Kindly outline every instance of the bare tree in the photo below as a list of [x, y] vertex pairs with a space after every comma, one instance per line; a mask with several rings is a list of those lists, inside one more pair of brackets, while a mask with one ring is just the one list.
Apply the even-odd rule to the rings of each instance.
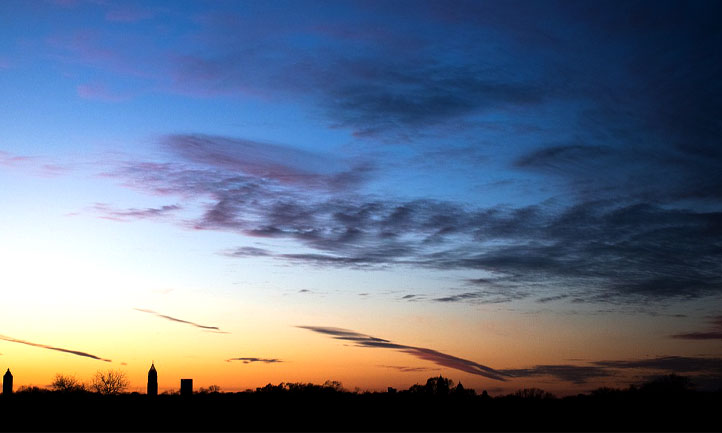
[[85, 389], [85, 387], [75, 376], [69, 375], [64, 375], [58, 373], [53, 381], [50, 386], [53, 390], [62, 392], [81, 391]]
[[125, 390], [129, 384], [126, 374], [122, 371], [110, 369], [104, 372], [102, 371], [97, 371], [91, 382], [91, 387], [95, 392], [106, 395], [111, 395], [118, 394]]
[[201, 387], [198, 392], [200, 394], [218, 393], [221, 391], [221, 387], [217, 385], [213, 384], [214, 385], [211, 385], [207, 388]]

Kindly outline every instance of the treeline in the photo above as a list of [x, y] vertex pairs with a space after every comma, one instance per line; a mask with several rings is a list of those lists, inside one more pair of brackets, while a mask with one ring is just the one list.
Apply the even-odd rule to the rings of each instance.
[[441, 376], [429, 378], [425, 383], [402, 390], [389, 389], [385, 392], [362, 392], [345, 390], [340, 382], [330, 381], [320, 385], [308, 383], [281, 383], [243, 392], [223, 392], [216, 385], [187, 397], [171, 393], [154, 396], [127, 392], [105, 393], [82, 386], [25, 389], [0, 399], [0, 409], [5, 430], [56, 431], [418, 431], [720, 431], [722, 426], [718, 412], [722, 402], [722, 392], [697, 392], [686, 377], [672, 375], [623, 389], [601, 388], [590, 393], [560, 398], [537, 388], [523, 389], [507, 395], [493, 397], [484, 392], [479, 394]]

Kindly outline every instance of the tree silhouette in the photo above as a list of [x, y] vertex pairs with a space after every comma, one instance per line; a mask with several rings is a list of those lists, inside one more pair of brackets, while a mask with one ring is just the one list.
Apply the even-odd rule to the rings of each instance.
[[512, 395], [515, 397], [524, 399], [541, 400], [545, 400], [557, 398], [554, 395], [541, 389], [535, 388], [525, 388], [517, 391]]
[[221, 387], [218, 385], [212, 384], [214, 385], [211, 385], [207, 388], [201, 387], [198, 392], [200, 394], [209, 394], [218, 393], [221, 391]]
[[428, 379], [425, 385], [421, 385], [417, 384], [410, 387], [408, 391], [412, 393], [422, 393], [434, 395], [448, 395], [455, 384], [451, 379], [445, 378], [441, 375], [437, 377], [432, 377]]
[[689, 377], [673, 374], [666, 375], [657, 377], [641, 385], [640, 390], [644, 392], [661, 393], [680, 393], [692, 391], [694, 387]]
[[110, 369], [104, 372], [98, 370], [92, 380], [91, 387], [97, 393], [105, 395], [113, 395], [118, 394], [125, 390], [129, 384], [126, 374], [122, 371]]
[[74, 376], [70, 375], [64, 375], [58, 373], [55, 377], [50, 386], [54, 391], [67, 392], [81, 391], [85, 390], [85, 386]]

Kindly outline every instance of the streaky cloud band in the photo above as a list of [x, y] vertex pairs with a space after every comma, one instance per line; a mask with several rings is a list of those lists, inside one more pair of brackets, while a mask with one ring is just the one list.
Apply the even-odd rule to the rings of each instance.
[[246, 357], [238, 357], [236, 358], [231, 358], [226, 360], [226, 362], [240, 361], [246, 364], [258, 362], [265, 363], [280, 363], [285, 361], [274, 358], [268, 358]]
[[202, 325], [189, 321], [161, 314], [152, 310], [142, 309], [138, 308], [134, 308], [134, 310], [146, 313], [155, 315], [164, 319], [180, 323], [189, 324], [189, 325], [207, 330], [210, 330], [219, 333], [226, 333], [228, 332], [221, 331], [219, 327]]
[[392, 349], [407, 353], [418, 358], [432, 362], [438, 365], [454, 369], [500, 381], [507, 381], [508, 374], [477, 363], [472, 361], [446, 354], [432, 349], [399, 344], [383, 339], [341, 328], [312, 326], [296, 326], [299, 328], [330, 336], [335, 339], [355, 342], [356, 347], [379, 348]]
[[106, 362], [112, 362], [112, 360], [99, 357], [85, 352], [61, 348], [27, 341], [13, 338], [8, 336], [0, 335], [0, 339], [5, 341], [27, 345], [35, 347], [43, 348], [62, 352], [84, 357], [86, 357]]

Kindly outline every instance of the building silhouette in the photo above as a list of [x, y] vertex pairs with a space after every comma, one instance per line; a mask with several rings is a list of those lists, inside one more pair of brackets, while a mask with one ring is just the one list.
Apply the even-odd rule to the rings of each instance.
[[157, 372], [155, 368], [153, 362], [148, 372], [147, 391], [147, 395], [153, 395], [153, 396], [157, 395], [158, 391]]
[[3, 394], [12, 394], [13, 390], [13, 377], [9, 369], [8, 367], [8, 369], [4, 376], [3, 377]]
[[188, 396], [192, 395], [193, 391], [193, 380], [191, 379], [181, 379], [180, 388], [180, 392], [181, 396]]

